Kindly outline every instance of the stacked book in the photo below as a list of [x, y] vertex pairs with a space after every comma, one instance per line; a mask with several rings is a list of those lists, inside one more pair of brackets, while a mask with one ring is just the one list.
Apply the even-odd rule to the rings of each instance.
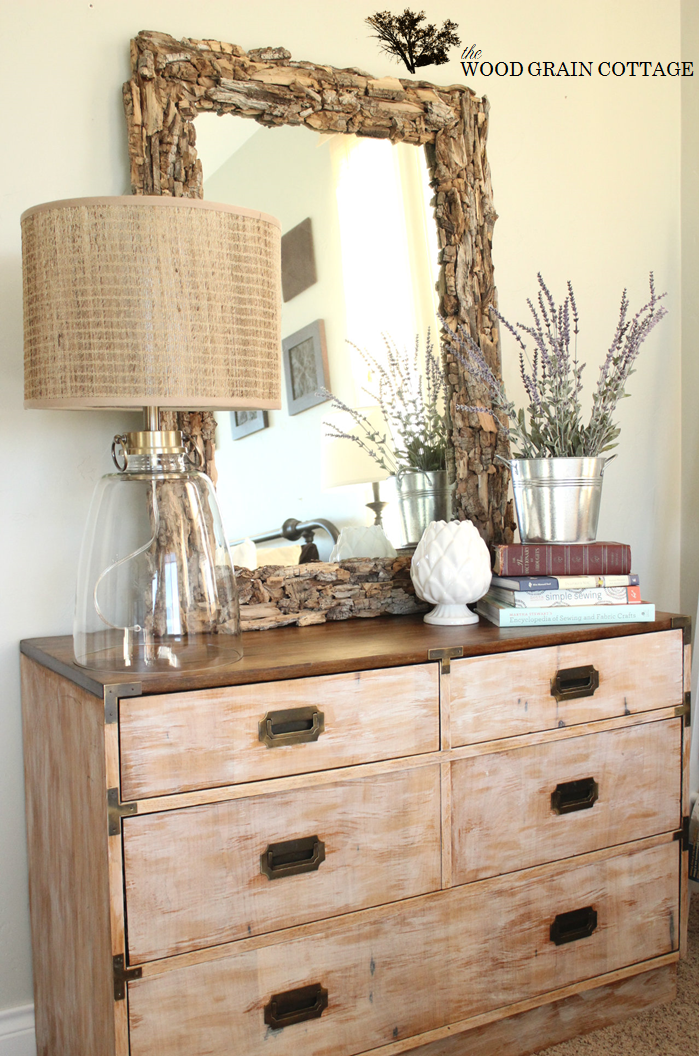
[[476, 605], [478, 613], [499, 627], [628, 622], [649, 622], [655, 619], [655, 605], [642, 602], [638, 575], [631, 573], [631, 554], [629, 545], [609, 542], [562, 544], [513, 544], [494, 547], [494, 570], [489, 591]]

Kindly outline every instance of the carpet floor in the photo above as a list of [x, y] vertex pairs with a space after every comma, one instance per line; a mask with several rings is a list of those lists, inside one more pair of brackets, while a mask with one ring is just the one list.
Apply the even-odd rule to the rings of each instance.
[[699, 1056], [699, 894], [695, 894], [691, 902], [688, 933], [688, 957], [679, 963], [677, 1000], [670, 1004], [666, 1004], [629, 1018], [619, 1025], [608, 1027], [543, 1050], [538, 1056]]

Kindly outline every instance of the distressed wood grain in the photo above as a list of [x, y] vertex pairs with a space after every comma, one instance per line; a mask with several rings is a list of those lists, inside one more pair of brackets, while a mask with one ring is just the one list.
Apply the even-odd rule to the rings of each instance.
[[[285, 941], [281, 957], [277, 946], [268, 946], [130, 982], [131, 1056], [193, 1056], [202, 1052], [221, 1053], [232, 1050], [253, 1056], [273, 1050], [277, 1056], [346, 1056], [426, 1032], [437, 1027], [675, 950], [678, 942], [677, 844], [672, 842], [640, 851], [625, 851], [601, 861], [568, 863], [480, 882], [329, 922], [316, 938]], [[272, 995], [318, 982], [329, 990], [328, 1007], [321, 1017], [270, 1033], [264, 1023], [263, 1008]], [[590, 905], [597, 909], [599, 924], [592, 936], [559, 947], [549, 940], [549, 928], [555, 914]]]
[[[120, 709], [122, 794], [131, 799], [313, 771], [433, 751], [439, 748], [438, 665], [424, 664], [407, 667], [184, 693], [123, 699]], [[259, 724], [269, 712], [313, 706], [324, 714], [324, 730], [315, 741], [271, 748], [260, 741]]]
[[[374, 619], [266, 631], [264, 635], [243, 633], [244, 658], [230, 666], [138, 673], [138, 681], [144, 694], [157, 694], [326, 674], [425, 663], [431, 649], [460, 647], [464, 657], [493, 655], [572, 644], [640, 637], [673, 629], [675, 617], [671, 614], [658, 612], [654, 622], [622, 625], [576, 625], [567, 627], [499, 628], [484, 620], [475, 625], [456, 627], [436, 627], [425, 624], [421, 616], [404, 616], [399, 619], [379, 616]], [[20, 644], [22, 653], [100, 696], [103, 686], [115, 682], [115, 672], [86, 671], [75, 663], [71, 636], [23, 640]]]
[[[578, 737], [552, 740], [533, 746], [456, 761], [452, 765], [452, 866], [454, 883], [467, 883], [500, 873], [676, 830], [680, 824], [682, 720], [678, 718]], [[594, 778], [600, 796], [591, 808], [556, 815], [551, 797], [559, 783], [584, 780]]]
[[[527, 1056], [572, 1038], [618, 1023], [629, 1016], [674, 1000], [676, 993], [677, 965], [671, 964], [579, 992], [524, 1011], [515, 1011], [507, 1018], [469, 1027], [467, 1023], [462, 1031], [456, 1028], [449, 1034], [411, 1049], [412, 1056]], [[382, 1047], [381, 1056], [398, 1056], [407, 1050], [396, 1045]]]
[[[307, 789], [141, 817], [125, 818], [123, 825], [129, 949], [132, 964], [226, 942], [441, 889], [440, 832], [440, 766], [433, 766]], [[316, 871], [271, 880], [261, 872], [260, 859], [269, 845], [314, 835], [323, 840], [325, 859]]]
[[[22, 661], [22, 695], [30, 894], [37, 1056], [115, 1056], [115, 1033], [110, 926], [110, 900], [103, 702], [23, 656]], [[123, 1047], [116, 1056], [126, 1056]]]
[[[510, 654], [507, 658], [481, 657], [453, 661], [451, 667], [451, 713], [452, 745], [459, 745], [570, 725], [683, 704], [682, 663], [682, 631], [668, 633], [652, 633], [620, 642], [598, 641]], [[599, 672], [599, 686], [594, 695], [559, 701], [552, 693], [552, 683], [557, 671], [591, 665]]]

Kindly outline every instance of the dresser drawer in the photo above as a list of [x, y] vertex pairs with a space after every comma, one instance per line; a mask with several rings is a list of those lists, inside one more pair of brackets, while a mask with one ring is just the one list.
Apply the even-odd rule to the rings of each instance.
[[128, 945], [131, 963], [188, 951], [437, 890], [441, 887], [440, 828], [440, 769], [437, 764], [380, 776], [124, 819], [123, 830]]
[[121, 798], [135, 799], [303, 773], [435, 751], [439, 749], [439, 699], [438, 664], [418, 665], [120, 700]]
[[678, 630], [645, 634], [451, 661], [451, 745], [458, 746], [679, 705], [683, 702], [682, 667], [683, 647], [682, 632]]
[[[225, 1056], [232, 1052], [261, 1056], [273, 1047], [276, 1056], [350, 1056], [607, 972], [670, 952], [677, 948], [679, 844], [670, 842], [640, 850], [526, 871], [342, 918], [283, 942], [265, 945], [243, 942], [235, 952], [150, 976], [128, 983], [131, 1056]], [[586, 928], [569, 915], [580, 910], [592, 933], [575, 941], [565, 941]], [[278, 1026], [301, 1009], [322, 1013], [313, 1018]]]
[[560, 738], [536, 745], [458, 760], [452, 763], [452, 882], [461, 884], [680, 828], [682, 719], [671, 719], [584, 736]]

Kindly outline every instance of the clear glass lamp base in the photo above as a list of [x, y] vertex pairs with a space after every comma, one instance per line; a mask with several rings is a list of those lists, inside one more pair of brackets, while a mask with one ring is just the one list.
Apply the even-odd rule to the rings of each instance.
[[77, 664], [88, 668], [132, 673], [230, 665], [243, 656], [236, 580], [211, 480], [187, 463], [180, 434], [152, 431], [115, 438], [124, 448], [124, 465], [117, 464], [120, 472], [103, 477], [97, 484], [87, 522], [80, 559], [74, 628], [74, 653]]
[[93, 637], [84, 635], [74, 639], [74, 651], [76, 662], [81, 666], [95, 670], [141, 673], [196, 669], [202, 667], [222, 667], [235, 663], [243, 657], [243, 651], [240, 635], [206, 634], [184, 637], [165, 637], [149, 643], [132, 641], [132, 637], [122, 633], [120, 639], [115, 635], [96, 632]]

